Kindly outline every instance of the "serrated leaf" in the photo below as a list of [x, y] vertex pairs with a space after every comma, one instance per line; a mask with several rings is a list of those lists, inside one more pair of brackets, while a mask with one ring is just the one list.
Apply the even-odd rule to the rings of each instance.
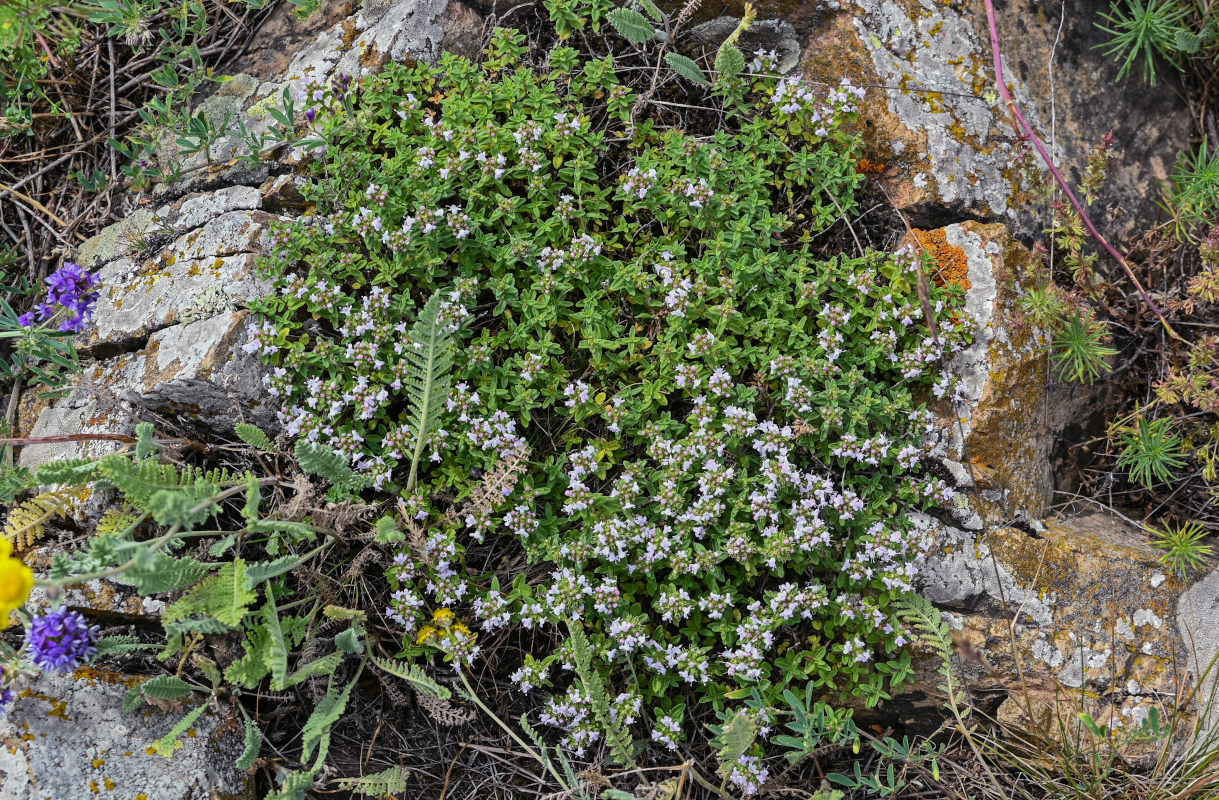
[[158, 645], [141, 643], [132, 635], [114, 635], [103, 637], [97, 644], [96, 658], [100, 658], [119, 655], [136, 650], [147, 649], [155, 649]]
[[375, 527], [376, 533], [374, 541], [380, 544], [392, 544], [405, 540], [405, 535], [399, 529], [397, 525], [396, 520], [393, 516], [387, 515], [380, 518], [377, 522]]
[[302, 557], [289, 555], [280, 557], [269, 562], [255, 562], [248, 565], [245, 572], [246, 588], [250, 589], [267, 580], [289, 572], [294, 569], [302, 563]]
[[633, 44], [642, 44], [654, 38], [656, 29], [643, 14], [633, 10], [620, 8], [610, 12], [605, 16], [617, 32]]
[[1199, 50], [1203, 39], [1197, 34], [1191, 31], [1184, 29], [1178, 29], [1175, 34], [1175, 41], [1176, 49], [1183, 53], [1190, 55], [1196, 54]]
[[137, 440], [135, 454], [137, 460], [145, 460], [157, 454], [161, 447], [154, 442], [154, 430], [152, 424], [148, 422], [141, 422], [136, 425], [135, 430], [137, 436]]
[[202, 703], [191, 711], [170, 730], [164, 737], [153, 743], [151, 747], [157, 754], [168, 757], [184, 746], [180, 739], [203, 713], [207, 707], [207, 703]]
[[404, 768], [394, 766], [381, 772], [357, 778], [339, 778], [335, 781], [338, 786], [361, 795], [379, 797], [394, 795], [405, 792], [408, 773]]
[[431, 295], [408, 334], [409, 342], [403, 352], [406, 374], [403, 383], [407, 395], [408, 405], [406, 424], [414, 438], [409, 473], [405, 488], [408, 493], [414, 490], [423, 451], [433, 432], [440, 424], [444, 401], [448, 393], [454, 347], [449, 330], [440, 318], [442, 309], [441, 294], [438, 290]]
[[243, 751], [235, 765], [238, 770], [246, 770], [253, 766], [259, 755], [261, 749], [262, 735], [256, 724], [251, 719], [245, 718], [245, 734]]
[[271, 688], [277, 691], [284, 689], [287, 672], [288, 648], [279, 619], [271, 587], [266, 586], [266, 600], [263, 617], [268, 643], [266, 654], [267, 665], [272, 677]]
[[239, 626], [249, 607], [256, 597], [255, 593], [246, 588], [245, 582], [246, 564], [241, 558], [223, 565], [217, 573], [201, 581], [184, 596], [165, 610], [162, 620], [172, 622], [198, 616], [210, 617], [232, 629]]
[[230, 534], [218, 540], [209, 547], [208, 552], [212, 557], [219, 557], [232, 548], [236, 541], [236, 534]]
[[169, 675], [163, 675], [154, 677], [130, 688], [123, 702], [122, 707], [124, 712], [134, 711], [148, 697], [161, 700], [174, 700], [191, 694], [196, 688], [177, 676]]
[[253, 425], [245, 423], [237, 423], [233, 426], [237, 435], [245, 444], [268, 453], [277, 453], [276, 449], [272, 441], [265, 432]]
[[126, 572], [115, 577], [116, 581], [132, 585], [140, 595], [151, 595], [178, 590], [196, 583], [211, 570], [212, 565], [200, 562], [188, 557], [176, 558], [162, 554], [152, 554], [142, 563], [137, 563]]
[[640, 0], [640, 5], [652, 20], [659, 24], [664, 21], [664, 15], [652, 0]]
[[314, 751], [321, 746], [324, 740], [328, 741], [331, 727], [343, 715], [354, 684], [350, 683], [340, 692], [335, 692], [336, 687], [331, 686], [327, 693], [315, 708], [306, 723], [301, 734], [302, 760], [308, 760]]
[[286, 677], [285, 687], [295, 686], [306, 679], [315, 675], [331, 675], [343, 660], [344, 653], [336, 651], [299, 667]]
[[364, 647], [360, 632], [354, 627], [349, 627], [335, 636], [335, 643], [337, 647], [345, 653], [358, 655], [364, 653]]
[[261, 498], [260, 485], [258, 479], [252, 474], [247, 477], [246, 483], [247, 489], [247, 498], [242, 511], [243, 519], [248, 522], [258, 519], [259, 509]]
[[413, 664], [400, 664], [381, 657], [371, 656], [370, 661], [380, 669], [406, 681], [416, 690], [443, 699], [450, 699], [451, 691], [446, 687], [439, 684], [429, 677], [417, 666]]
[[716, 71], [726, 78], [733, 78], [744, 71], [746, 63], [743, 53], [734, 45], [725, 44], [719, 50], [716, 57], [715, 65]]
[[665, 62], [680, 76], [697, 84], [707, 86], [710, 82], [696, 62], [689, 58], [675, 53], [666, 53]]

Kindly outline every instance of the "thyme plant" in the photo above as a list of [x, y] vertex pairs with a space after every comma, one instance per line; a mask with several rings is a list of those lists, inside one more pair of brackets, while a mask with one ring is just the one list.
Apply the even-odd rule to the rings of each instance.
[[[397, 65], [362, 83], [343, 81], [307, 92], [319, 157], [305, 193], [316, 209], [276, 233], [276, 253], [264, 264], [278, 291], [260, 306], [265, 321], [246, 347], [269, 358], [286, 433], [337, 453], [377, 491], [400, 495], [404, 545], [388, 577], [405, 659], [468, 664], [487, 655], [478, 639], [501, 629], [533, 631], [531, 652], [494, 655], [522, 693], [542, 692], [535, 720], [559, 730], [576, 753], [606, 741], [614, 761], [628, 763], [644, 739], [666, 749], [701, 730], [696, 720], [744, 712], [740, 693], [766, 688], [755, 722], [782, 706], [789, 685], [876, 704], [910, 676], [909, 632], [892, 605], [907, 594], [924, 541], [906, 511], [946, 501], [953, 491], [921, 468], [928, 397], [948, 389], [940, 358], [964, 339], [959, 288], [933, 287], [940, 342], [922, 324], [914, 254], [825, 255], [817, 236], [855, 211], [857, 140], [848, 127], [862, 92], [847, 84], [821, 91], [767, 74], [773, 61], [760, 54], [739, 77], [721, 76], [707, 94], [724, 124], [701, 137], [630, 117], [635, 95], [620, 83], [612, 59], [584, 60], [564, 45], [550, 50], [542, 67], [527, 65], [523, 36], [497, 30], [481, 65], [447, 54], [438, 65]], [[453, 346], [443, 409], [421, 422], [424, 379], [416, 330], [434, 314]], [[722, 774], [743, 791], [765, 779], [764, 747], [755, 741]], [[501, 494], [475, 514], [462, 505], [497, 470]]]

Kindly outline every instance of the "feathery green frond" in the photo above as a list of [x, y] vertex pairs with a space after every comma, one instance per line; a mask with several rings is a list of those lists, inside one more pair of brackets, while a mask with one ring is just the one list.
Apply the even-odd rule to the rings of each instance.
[[273, 442], [266, 433], [256, 426], [246, 423], [236, 423], [234, 427], [237, 436], [245, 443], [256, 449], [272, 454], [277, 452]]
[[436, 292], [429, 298], [409, 332], [404, 355], [408, 368], [402, 383], [408, 399], [408, 428], [414, 434], [410, 471], [406, 486], [408, 492], [413, 491], [417, 480], [418, 467], [428, 439], [439, 424], [449, 386], [449, 375], [453, 361], [453, 344], [449, 332], [440, 318], [442, 307], [440, 292]]

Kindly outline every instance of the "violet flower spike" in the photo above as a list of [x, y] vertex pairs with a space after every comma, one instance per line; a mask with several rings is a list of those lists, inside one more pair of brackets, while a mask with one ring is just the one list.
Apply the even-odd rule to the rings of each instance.
[[82, 613], [61, 606], [33, 619], [26, 632], [26, 645], [31, 661], [40, 669], [63, 673], [68, 673], [92, 659], [98, 652], [96, 644], [100, 630], [99, 626], [90, 626]]

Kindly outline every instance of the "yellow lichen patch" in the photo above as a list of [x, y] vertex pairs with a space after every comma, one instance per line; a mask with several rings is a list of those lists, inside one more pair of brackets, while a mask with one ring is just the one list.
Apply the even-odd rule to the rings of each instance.
[[968, 278], [968, 262], [966, 254], [962, 248], [948, 243], [944, 228], [930, 231], [915, 229], [913, 234], [919, 245], [930, 254], [937, 264], [937, 268], [930, 277], [939, 285], [953, 284], [968, 290], [972, 285]]
[[112, 791], [115, 789], [117, 784], [109, 777], [104, 777], [103, 784], [107, 790]]
[[94, 769], [100, 769], [105, 764], [105, 760], [100, 758], [92, 759], [92, 765]]
[[73, 671], [73, 677], [78, 680], [87, 680], [93, 682], [99, 681], [110, 684], [131, 687], [141, 683], [141, 678], [120, 673], [115, 671], [93, 666], [82, 666]]

